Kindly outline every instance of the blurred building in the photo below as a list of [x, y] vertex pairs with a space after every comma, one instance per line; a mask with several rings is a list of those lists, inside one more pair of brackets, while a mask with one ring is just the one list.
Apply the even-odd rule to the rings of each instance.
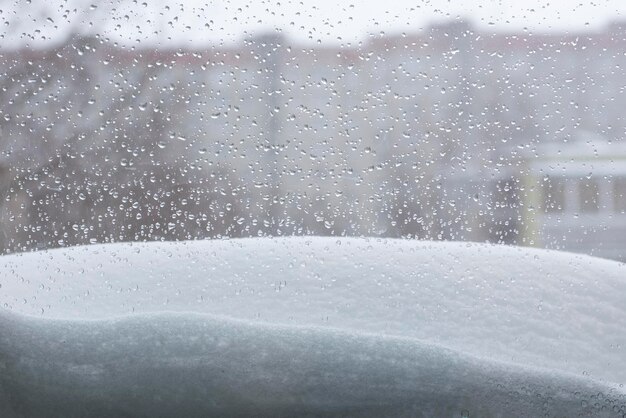
[[626, 144], [613, 142], [587, 132], [581, 132], [565, 144], [546, 144], [538, 148], [536, 156], [528, 158], [525, 170], [521, 172], [522, 182], [527, 185], [526, 193], [520, 193], [522, 206], [527, 208], [523, 222], [527, 226], [526, 233], [527, 239], [535, 245], [563, 250], [592, 254], [598, 256], [626, 261]]
[[626, 136], [626, 94], [626, 33], [618, 23], [596, 34], [493, 34], [476, 32], [468, 22], [457, 21], [434, 26], [423, 33], [377, 36], [359, 45], [302, 47], [277, 34], [261, 35], [232, 47], [208, 47], [203, 50], [137, 48], [113, 45], [97, 37], [75, 37], [53, 50], [1, 51], [0, 130], [0, 171], [3, 181], [3, 248], [28, 248], [125, 239], [170, 239], [281, 234], [365, 235], [487, 241], [553, 247], [622, 259], [626, 245], [621, 239], [623, 141]]

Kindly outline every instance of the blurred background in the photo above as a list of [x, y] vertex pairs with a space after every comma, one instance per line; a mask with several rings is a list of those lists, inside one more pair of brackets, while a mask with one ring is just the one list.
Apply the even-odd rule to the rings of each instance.
[[475, 241], [553, 248], [626, 261], [626, 19], [620, 3], [529, 2], [522, 7], [504, 2], [479, 2], [462, 8], [449, 2], [395, 3], [391, 5], [274, 2], [200, 2], [178, 3], [129, 1], [98, 4], [31, 0], [0, 5], [0, 250], [6, 253], [92, 243], [292, 235], [361, 236]]

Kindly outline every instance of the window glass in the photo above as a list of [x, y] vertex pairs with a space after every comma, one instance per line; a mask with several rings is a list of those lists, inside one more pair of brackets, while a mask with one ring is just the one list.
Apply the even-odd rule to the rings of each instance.
[[626, 59], [626, 0], [482, 0], [306, 1], [298, 0], [0, 0], [0, 417], [302, 417], [387, 417], [626, 416]]

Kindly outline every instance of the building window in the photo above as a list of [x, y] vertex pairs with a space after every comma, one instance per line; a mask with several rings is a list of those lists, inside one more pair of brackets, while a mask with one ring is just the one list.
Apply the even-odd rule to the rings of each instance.
[[599, 187], [597, 179], [586, 179], [581, 180], [579, 184], [579, 208], [582, 213], [594, 213], [598, 211], [599, 207]]
[[613, 197], [614, 211], [618, 213], [626, 213], [626, 178], [615, 178], [613, 182]]

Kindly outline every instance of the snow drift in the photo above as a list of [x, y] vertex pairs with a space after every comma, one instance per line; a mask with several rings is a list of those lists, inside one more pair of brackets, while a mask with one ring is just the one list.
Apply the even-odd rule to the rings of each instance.
[[101, 245], [4, 256], [0, 264], [0, 416], [417, 416], [620, 416], [626, 413], [626, 399], [622, 385], [626, 380], [626, 266], [618, 263], [584, 256], [522, 248], [460, 243], [440, 243], [376, 239], [288, 238]]

